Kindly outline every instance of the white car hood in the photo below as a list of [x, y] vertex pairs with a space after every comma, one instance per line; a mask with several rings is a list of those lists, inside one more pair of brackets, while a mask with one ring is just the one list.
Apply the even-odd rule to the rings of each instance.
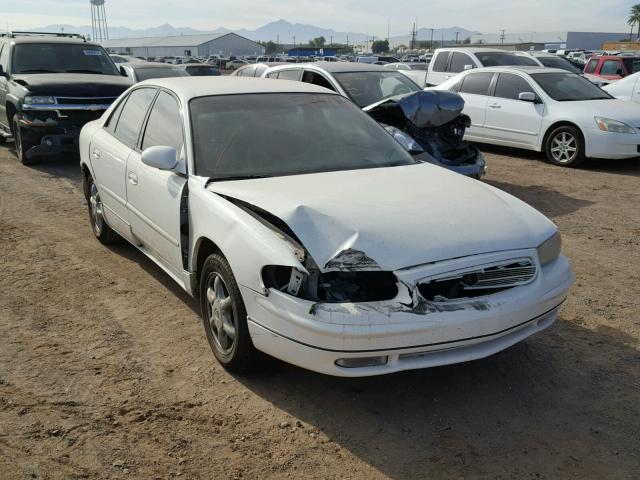
[[557, 228], [547, 218], [525, 203], [501, 191], [480, 182], [429, 164], [405, 166], [210, 183], [208, 190], [258, 207], [285, 221], [313, 258], [322, 271], [341, 270], [393, 270], [449, 259], [484, 253], [537, 247], [554, 233]]
[[[584, 117], [591, 118], [599, 116], [625, 122], [633, 127], [640, 128], [640, 109], [637, 104], [618, 99], [607, 99], [605, 100], [596, 100], [563, 102], [559, 102], [560, 106], [564, 105], [571, 106], [569, 111], [575, 114], [584, 115]], [[590, 128], [594, 129], [598, 128], [594, 119]]]

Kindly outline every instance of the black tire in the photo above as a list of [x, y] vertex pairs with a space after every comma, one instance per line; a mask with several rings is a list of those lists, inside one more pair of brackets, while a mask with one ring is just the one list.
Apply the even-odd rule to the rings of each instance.
[[575, 167], [582, 163], [585, 159], [585, 154], [584, 139], [580, 130], [576, 127], [568, 125], [564, 125], [556, 128], [548, 134], [545, 144], [545, 151], [548, 162], [558, 166], [569, 167]]
[[28, 158], [26, 154], [27, 151], [35, 145], [31, 142], [27, 141], [24, 137], [22, 128], [19, 123], [18, 115], [14, 115], [13, 120], [13, 136], [14, 138], [16, 155], [21, 164], [26, 165], [30, 165], [34, 163], [33, 159]]
[[218, 362], [226, 369], [235, 373], [248, 373], [256, 367], [258, 354], [252, 342], [247, 325], [247, 312], [238, 286], [229, 264], [225, 257], [220, 254], [212, 254], [205, 260], [200, 277], [200, 298], [201, 314], [206, 335], [211, 349]]
[[85, 184], [84, 189], [86, 197], [91, 227], [96, 238], [103, 244], [111, 244], [121, 241], [120, 235], [113, 230], [107, 223], [103, 216], [103, 207], [98, 190], [91, 176], [87, 175], [84, 179]]

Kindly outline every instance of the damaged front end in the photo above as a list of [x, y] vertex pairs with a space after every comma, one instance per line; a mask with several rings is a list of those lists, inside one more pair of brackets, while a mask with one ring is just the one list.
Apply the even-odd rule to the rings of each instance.
[[470, 127], [471, 121], [469, 117], [461, 113], [464, 107], [464, 101], [460, 95], [446, 91], [420, 91], [409, 95], [393, 97], [364, 108], [369, 115], [384, 126], [391, 135], [418, 160], [435, 164], [470, 177], [480, 179], [485, 173], [486, 165], [483, 155], [476, 147], [463, 140], [466, 129]]

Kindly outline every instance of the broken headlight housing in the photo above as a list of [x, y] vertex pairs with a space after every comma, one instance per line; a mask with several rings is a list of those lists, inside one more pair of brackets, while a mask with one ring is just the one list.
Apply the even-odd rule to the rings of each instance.
[[561, 252], [561, 248], [562, 244], [560, 232], [556, 231], [554, 234], [539, 246], [537, 248], [537, 252], [540, 264], [544, 266], [558, 258]]

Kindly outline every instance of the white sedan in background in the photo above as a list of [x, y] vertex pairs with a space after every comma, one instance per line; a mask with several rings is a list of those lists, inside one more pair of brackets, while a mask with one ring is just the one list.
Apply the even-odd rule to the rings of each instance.
[[382, 127], [348, 99], [321, 87], [300, 82], [245, 78], [191, 77], [144, 81], [127, 90], [100, 119], [85, 125], [80, 136], [81, 167], [93, 234], [104, 244], [125, 238], [158, 265], [200, 303], [205, 332], [214, 355], [225, 368], [244, 372], [257, 362], [257, 350], [314, 371], [340, 376], [365, 376], [467, 361], [494, 354], [552, 325], [573, 281], [556, 226], [532, 207], [498, 189], [413, 158]]
[[629, 101], [637, 103], [640, 103], [640, 71], [603, 87], [602, 88], [612, 96], [621, 100]]
[[634, 105], [617, 99], [581, 76], [559, 69], [518, 66], [475, 69], [464, 72], [434, 88], [458, 92], [465, 100], [464, 113], [471, 117], [472, 125], [467, 131], [466, 140], [508, 146], [544, 152], [551, 163], [563, 166], [576, 166], [586, 158], [622, 159], [640, 156], [640, 110]]

